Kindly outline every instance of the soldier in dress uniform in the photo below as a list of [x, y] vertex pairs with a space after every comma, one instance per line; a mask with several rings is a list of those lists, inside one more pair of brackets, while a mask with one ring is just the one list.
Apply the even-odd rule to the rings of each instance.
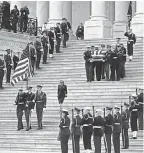
[[41, 55], [43, 51], [43, 48], [40, 37], [38, 35], [36, 38], [36, 41], [34, 45], [36, 50], [36, 56], [37, 54], [36, 58], [37, 56], [36, 65], [36, 69], [40, 69], [40, 65], [39, 67], [41, 59]]
[[125, 69], [126, 55], [126, 49], [122, 43], [120, 44], [121, 46], [122, 53], [121, 57], [122, 55], [120, 63], [121, 67], [121, 78], [124, 78], [125, 76]]
[[47, 56], [48, 52], [49, 40], [47, 35], [47, 31], [43, 31], [42, 33], [43, 37], [42, 36], [41, 40], [43, 47], [43, 52], [44, 50], [43, 57], [43, 64], [47, 64]]
[[119, 111], [120, 111], [120, 108], [116, 106], [115, 107], [115, 113], [113, 117], [113, 144], [115, 153], [120, 153], [120, 140], [121, 126], [121, 115]]
[[10, 79], [12, 66], [12, 60], [10, 55], [10, 51], [12, 50], [8, 49], [6, 51], [7, 53], [4, 57], [5, 62], [7, 71], [6, 76], [6, 83], [10, 83]]
[[85, 52], [84, 53], [83, 57], [84, 55], [85, 65], [86, 74], [87, 82], [91, 82], [92, 80], [92, 76], [91, 69], [92, 65], [91, 58], [91, 47], [89, 46], [87, 46], [87, 51]]
[[106, 153], [111, 153], [111, 141], [112, 129], [113, 121], [113, 117], [111, 113], [112, 111], [112, 107], [106, 107], [106, 115], [104, 121], [105, 121], [104, 130], [104, 141], [106, 149]]
[[19, 91], [15, 101], [15, 105], [17, 105], [17, 112], [18, 126], [17, 131], [21, 130], [22, 128], [23, 130], [23, 124], [22, 120], [23, 112], [25, 109], [26, 99], [26, 95], [23, 91], [23, 89], [19, 89]]
[[[105, 79], [105, 61], [103, 61], [102, 64], [102, 77], [101, 75], [102, 79]], [[102, 55], [105, 55], [106, 53], [105, 45], [103, 44], [101, 44], [101, 50], [100, 51]]]
[[15, 34], [17, 31], [17, 26], [19, 15], [19, 11], [16, 5], [15, 5], [13, 10], [11, 10], [12, 23], [12, 27]]
[[67, 110], [63, 109], [62, 112], [62, 118], [61, 118], [59, 127], [60, 129], [60, 136], [61, 148], [61, 152], [64, 153], [68, 153], [68, 142], [70, 135], [70, 128], [69, 130], [70, 124], [70, 118], [68, 116], [69, 114]]
[[3, 89], [2, 83], [3, 84], [4, 70], [5, 67], [4, 62], [3, 54], [0, 54], [0, 89]]
[[54, 46], [54, 34], [55, 36], [54, 32], [54, 28], [52, 27], [50, 27], [50, 31], [48, 33], [49, 40], [50, 46], [49, 52], [50, 58], [53, 58]]
[[[95, 67], [95, 63], [93, 62], [91, 62], [91, 81], [94, 81], [94, 77], [95, 79], [94, 74], [95, 74], [94, 71]], [[95, 50], [95, 46], [91, 46], [91, 55], [94, 55]]]
[[138, 110], [139, 106], [136, 101], [137, 97], [136, 95], [132, 95], [132, 99], [131, 104], [129, 110], [131, 114], [130, 118], [131, 130], [133, 134], [133, 139], [137, 139], [137, 133], [138, 129], [137, 125], [138, 115]]
[[19, 57], [17, 56], [15, 52], [14, 51], [13, 58], [14, 70], [15, 70], [17, 65], [19, 61]]
[[124, 104], [124, 108], [125, 107], [123, 112], [122, 113], [122, 134], [123, 148], [121, 149], [128, 149], [129, 147], [129, 139], [128, 134], [129, 124], [129, 120], [130, 116], [129, 107], [130, 105], [129, 104], [125, 102]]
[[60, 49], [61, 39], [61, 34], [60, 23], [57, 23], [55, 29], [56, 43], [55, 47], [56, 49], [56, 53], [60, 53]]
[[101, 116], [102, 110], [97, 109], [96, 112], [96, 117], [94, 118], [93, 127], [94, 131], [93, 132], [94, 139], [95, 153], [101, 153], [101, 139], [103, 135], [103, 131], [104, 121], [103, 117]]
[[136, 37], [134, 33], [133, 34], [132, 29], [129, 29], [131, 30], [127, 30], [129, 31], [125, 33], [124, 36], [128, 37], [127, 46], [128, 53], [129, 57], [129, 61], [131, 61], [133, 57], [133, 44], [137, 43], [136, 42]]
[[83, 131], [83, 139], [84, 149], [88, 152], [86, 153], [90, 153], [91, 149], [92, 149], [91, 144], [91, 140], [93, 129], [93, 124], [92, 126], [93, 122], [93, 118], [90, 112], [90, 108], [85, 108], [84, 110], [84, 114], [82, 119], [82, 123], [81, 123], [83, 127], [82, 129]]
[[75, 108], [76, 115], [73, 119], [71, 126], [71, 130], [73, 135], [74, 135], [74, 141], [75, 153], [80, 153], [80, 143], [79, 145], [80, 141], [80, 138], [82, 133], [81, 128], [81, 124], [82, 120], [80, 116], [80, 111], [82, 111], [78, 108]]
[[25, 111], [25, 115], [27, 126], [26, 131], [29, 131], [31, 128], [31, 115], [32, 111], [30, 110], [34, 109], [34, 105], [35, 105], [34, 101], [35, 95], [36, 94], [32, 93], [32, 87], [28, 87], [28, 93], [27, 91], [26, 96]]
[[45, 94], [42, 90], [42, 86], [41, 85], [37, 85], [37, 91], [35, 96], [36, 110], [38, 125], [37, 131], [38, 130], [42, 129], [42, 123], [43, 113], [43, 109], [46, 108], [46, 100], [47, 102], [46, 92]]

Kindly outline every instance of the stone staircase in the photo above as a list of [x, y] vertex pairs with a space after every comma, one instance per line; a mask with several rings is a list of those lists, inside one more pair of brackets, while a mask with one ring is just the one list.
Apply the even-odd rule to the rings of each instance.
[[[95, 45], [103, 43], [108, 44], [114, 44], [116, 40], [112, 39], [107, 39], [85, 40], [81, 41], [71, 40], [68, 43], [68, 48], [62, 50], [62, 54], [54, 54], [54, 59], [48, 59], [49, 64], [43, 65], [41, 63], [41, 70], [36, 71], [35, 76], [29, 79], [29, 85], [33, 86], [33, 92], [35, 92], [37, 84], [43, 84], [43, 90], [47, 95], [47, 107], [44, 113], [44, 117], [43, 122], [44, 128], [41, 132], [36, 130], [37, 124], [35, 109], [32, 114], [32, 130], [28, 131], [22, 130], [17, 132], [16, 129], [17, 127], [16, 108], [13, 104], [19, 88], [21, 87], [25, 88], [27, 82], [20, 82], [15, 85], [15, 87], [12, 87], [4, 83], [4, 90], [0, 90], [0, 151], [8, 153], [10, 152], [15, 153], [26, 153], [24, 152], [31, 153], [35, 152], [60, 153], [60, 144], [58, 140], [57, 142], [57, 137], [59, 129], [58, 127], [60, 118], [59, 110], [59, 106], [57, 98], [57, 88], [60, 78], [64, 80], [68, 87], [68, 96], [64, 102], [63, 107], [70, 111], [70, 119], [71, 117], [71, 109], [76, 106], [82, 108], [86, 106], [98, 108], [103, 108], [107, 106], [121, 105], [124, 101], [128, 101], [129, 95], [135, 93], [136, 87], [142, 87], [143, 85], [143, 38], [137, 38], [137, 42], [134, 48], [134, 57], [132, 62], [126, 62], [126, 77], [118, 82], [111, 82], [104, 81], [87, 83], [86, 81], [83, 54], [87, 45]], [[28, 37], [28, 36], [19, 35], [17, 34], [13, 35], [9, 33], [0, 32], [0, 36], [4, 36], [0, 38], [0, 49], [13, 48], [13, 50], [17, 51], [25, 47]], [[142, 153], [143, 149], [143, 143], [142, 145], [143, 136], [143, 131], [139, 131], [137, 140], [130, 139], [130, 148], [127, 150], [122, 150], [121, 153]], [[69, 147], [70, 153], [72, 153], [72, 149], [71, 140], [69, 142]], [[83, 145], [81, 139], [81, 152], [84, 153]], [[126, 39], [122, 39], [122, 43], [123, 41], [126, 47]], [[104, 153], [104, 146], [102, 143], [102, 153]], [[24, 125], [26, 125], [24, 117], [23, 116]], [[130, 138], [132, 135], [130, 131]]]

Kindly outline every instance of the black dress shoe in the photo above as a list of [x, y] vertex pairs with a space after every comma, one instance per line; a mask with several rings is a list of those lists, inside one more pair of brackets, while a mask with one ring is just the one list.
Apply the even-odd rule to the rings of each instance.
[[137, 139], [137, 137], [133, 137], [133, 139]]
[[127, 149], [124, 147], [120, 148], [123, 149]]
[[37, 130], [41, 130], [41, 127], [38, 127]]
[[24, 128], [18, 128], [17, 131], [19, 131]]

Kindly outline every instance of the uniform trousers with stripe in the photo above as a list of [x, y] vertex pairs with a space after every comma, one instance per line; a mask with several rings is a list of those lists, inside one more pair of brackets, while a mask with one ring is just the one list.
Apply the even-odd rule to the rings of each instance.
[[24, 105], [22, 104], [19, 105], [18, 103], [17, 108], [17, 113], [18, 125], [18, 129], [22, 129], [23, 128], [22, 115], [23, 117]]
[[80, 135], [74, 135], [74, 141], [75, 153], [80, 153], [80, 143], [79, 145], [80, 139]]
[[116, 153], [120, 153], [120, 133], [113, 133], [113, 140], [114, 152]]
[[61, 141], [60, 139], [61, 143], [61, 149], [62, 153], [68, 153], [68, 142], [70, 135], [65, 135], [61, 136]]
[[105, 145], [106, 153], [111, 153], [111, 134], [104, 134], [104, 141]]
[[127, 149], [129, 148], [129, 140], [128, 133], [128, 129], [122, 128], [122, 135], [123, 147]]
[[85, 150], [89, 149], [93, 149], [91, 147], [91, 140], [92, 132], [87, 132], [83, 131], [83, 140], [84, 148]]
[[95, 149], [95, 153], [101, 153], [101, 136], [94, 136], [94, 143]]
[[27, 108], [25, 108], [25, 115], [27, 126], [27, 128], [30, 128], [31, 126], [31, 110]]
[[127, 42], [127, 46], [128, 54], [129, 56], [133, 56], [133, 41], [129, 41], [131, 42]]
[[38, 124], [38, 127], [42, 128], [42, 124], [43, 112], [43, 108], [39, 108], [38, 105], [40, 104], [37, 104], [36, 107], [36, 111]]

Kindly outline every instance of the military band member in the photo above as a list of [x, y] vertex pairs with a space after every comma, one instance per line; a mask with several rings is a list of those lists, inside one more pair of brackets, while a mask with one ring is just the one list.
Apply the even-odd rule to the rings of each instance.
[[121, 149], [128, 149], [129, 147], [129, 138], [128, 134], [129, 124], [129, 120], [130, 116], [129, 107], [130, 105], [129, 104], [125, 102], [124, 105], [124, 111], [122, 113], [122, 134], [123, 148]]
[[115, 113], [113, 117], [113, 144], [115, 153], [120, 153], [120, 140], [121, 126], [121, 115], [119, 111], [120, 111], [120, 108], [116, 106], [115, 107]]
[[80, 138], [82, 133], [81, 128], [81, 124], [82, 120], [80, 116], [80, 111], [82, 111], [78, 108], [75, 108], [76, 115], [73, 119], [71, 126], [71, 130], [73, 135], [74, 135], [74, 141], [75, 153], [80, 153], [80, 143], [79, 145], [80, 141]]
[[18, 122], [17, 131], [21, 130], [22, 128], [23, 130], [23, 124], [22, 120], [23, 112], [25, 109], [26, 100], [26, 96], [24, 92], [23, 93], [23, 89], [19, 89], [19, 90], [18, 94], [16, 98], [15, 105], [17, 105], [17, 116]]
[[91, 145], [91, 140], [93, 129], [93, 124], [92, 126], [93, 122], [93, 118], [90, 112], [90, 108], [85, 108], [84, 110], [84, 114], [82, 119], [82, 123], [81, 123], [83, 127], [82, 129], [83, 131], [83, 140], [84, 148], [87, 152], [88, 153], [90, 152], [92, 148]]
[[42, 129], [42, 123], [43, 113], [43, 109], [46, 108], [46, 103], [47, 99], [46, 95], [42, 90], [42, 86], [41, 85], [37, 85], [37, 91], [35, 96], [36, 110], [38, 124], [38, 128], [36, 129], [38, 130]]
[[94, 131], [93, 132], [94, 139], [95, 153], [101, 153], [101, 139], [103, 135], [103, 132], [104, 120], [101, 115], [102, 115], [101, 112], [102, 114], [102, 110], [97, 109], [96, 112], [96, 117], [94, 118], [93, 127]]
[[106, 115], [104, 121], [105, 121], [104, 130], [104, 141], [106, 149], [106, 153], [111, 153], [111, 138], [112, 132], [113, 120], [112, 111], [112, 107], [106, 107]]
[[13, 67], [15, 71], [17, 65], [19, 61], [19, 57], [17, 56], [15, 52], [14, 51], [13, 58], [13, 62], [14, 66]]
[[34, 101], [35, 95], [36, 94], [32, 93], [32, 87], [28, 87], [28, 91], [29, 92], [25, 93], [26, 97], [25, 110], [25, 115], [27, 126], [26, 131], [29, 131], [31, 128], [31, 115], [32, 111], [30, 110], [34, 109], [34, 105], [35, 105]]
[[12, 50], [8, 49], [6, 51], [7, 53], [4, 57], [5, 62], [7, 71], [6, 76], [6, 83], [10, 83], [11, 72], [12, 66], [12, 60], [10, 55], [10, 51]]
[[3, 82], [4, 72], [5, 64], [4, 66], [4, 61], [3, 54], [0, 54], [0, 89], [3, 89]]
[[55, 47], [56, 49], [56, 53], [60, 53], [60, 49], [61, 39], [61, 34], [60, 23], [57, 23], [55, 29], [56, 43]]
[[131, 30], [127, 30], [129, 31], [125, 33], [124, 36], [128, 37], [127, 46], [128, 53], [129, 57], [129, 61], [131, 61], [133, 57], [133, 44], [137, 43], [136, 42], [136, 37], [134, 33], [133, 34], [132, 29], [129, 29]]
[[38, 35], [36, 38], [36, 41], [34, 45], [36, 49], [36, 55], [37, 59], [36, 64], [36, 69], [40, 69], [40, 68], [39, 64], [40, 66], [41, 57], [43, 50], [43, 48], [40, 37]]
[[49, 39], [47, 35], [47, 31], [44, 31], [42, 32], [43, 36], [41, 39], [41, 40], [43, 47], [43, 53], [44, 51], [43, 56], [43, 64], [47, 64], [47, 57], [48, 51]]
[[92, 75], [91, 71], [92, 67], [91, 56], [91, 47], [89, 46], [87, 46], [87, 51], [85, 52], [84, 53], [83, 57], [84, 55], [85, 65], [86, 74], [87, 82], [91, 82], [92, 80]]
[[70, 128], [69, 130], [70, 124], [70, 118], [68, 116], [69, 114], [67, 110], [63, 109], [62, 112], [62, 118], [61, 118], [59, 127], [60, 129], [60, 136], [61, 148], [61, 152], [64, 153], [68, 153], [68, 142], [70, 135]]
[[131, 104], [129, 110], [131, 115], [130, 116], [131, 132], [132, 130], [133, 135], [133, 139], [137, 139], [137, 133], [138, 129], [137, 125], [138, 115], [138, 110], [139, 106], [136, 101], [137, 96], [135, 95], [133, 95], [132, 98]]

